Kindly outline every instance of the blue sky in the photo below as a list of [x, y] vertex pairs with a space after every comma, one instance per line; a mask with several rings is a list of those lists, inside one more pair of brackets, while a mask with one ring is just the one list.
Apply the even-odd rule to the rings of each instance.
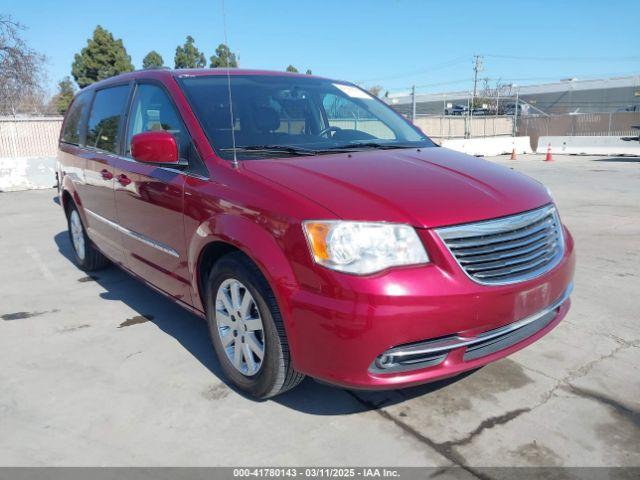
[[[226, 0], [228, 39], [231, 49], [240, 54], [240, 67], [282, 70], [291, 63], [302, 71], [310, 67], [315, 74], [358, 82], [366, 85], [378, 84], [391, 91], [407, 90], [414, 83], [419, 91], [469, 90], [472, 76], [472, 55], [485, 55], [482, 76], [520, 84], [541, 83], [567, 77], [588, 78], [640, 73], [640, 35], [637, 1], [516, 1], [324, 0]], [[224, 39], [221, 0], [102, 0], [0, 0], [0, 12], [9, 14], [29, 28], [24, 34], [30, 45], [48, 57], [49, 84], [53, 85], [70, 72], [73, 56], [83, 48], [96, 25], [100, 24], [122, 39], [137, 69], [147, 51], [155, 49], [163, 56], [166, 64], [172, 66], [175, 49], [190, 34], [208, 58]]]

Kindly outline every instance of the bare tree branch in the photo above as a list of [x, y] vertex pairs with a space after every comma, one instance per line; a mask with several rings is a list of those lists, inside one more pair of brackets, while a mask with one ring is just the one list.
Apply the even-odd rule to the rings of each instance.
[[44, 66], [46, 58], [28, 46], [20, 34], [25, 28], [10, 16], [5, 14], [0, 14], [0, 115], [15, 115], [23, 113], [42, 113], [44, 93], [42, 86], [44, 79]]

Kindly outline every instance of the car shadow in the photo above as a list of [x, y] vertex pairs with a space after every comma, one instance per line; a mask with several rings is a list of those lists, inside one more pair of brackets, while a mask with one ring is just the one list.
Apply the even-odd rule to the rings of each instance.
[[[212, 347], [206, 322], [114, 265], [78, 279], [80, 282], [96, 281], [106, 291], [99, 295], [101, 299], [119, 301], [124, 303], [139, 314], [123, 321], [118, 328], [143, 322], [152, 322], [165, 333], [172, 337], [195, 358], [222, 382], [238, 394], [248, 398], [227, 382]], [[356, 413], [401, 403], [410, 399], [431, 393], [458, 381], [472, 373], [420, 386], [400, 390], [380, 391], [371, 391], [349, 390], [320, 383], [308, 377], [297, 388], [270, 400], [297, 411], [315, 415], [342, 415]], [[75, 266], [74, 256], [71, 243], [66, 230], [55, 235], [54, 240], [60, 253]]]

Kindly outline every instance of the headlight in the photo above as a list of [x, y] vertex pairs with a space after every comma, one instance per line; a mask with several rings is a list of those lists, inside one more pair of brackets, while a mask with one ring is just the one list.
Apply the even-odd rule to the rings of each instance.
[[357, 274], [370, 274], [394, 266], [421, 264], [427, 263], [429, 258], [414, 228], [408, 225], [345, 221], [305, 221], [303, 226], [313, 258], [318, 263], [330, 269]]

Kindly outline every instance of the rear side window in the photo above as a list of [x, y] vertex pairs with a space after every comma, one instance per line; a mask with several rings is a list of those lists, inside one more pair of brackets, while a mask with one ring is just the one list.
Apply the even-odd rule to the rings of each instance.
[[65, 143], [76, 145], [81, 145], [83, 139], [82, 136], [82, 125], [86, 118], [86, 113], [88, 110], [91, 98], [91, 92], [83, 92], [78, 95], [73, 102], [66, 116], [64, 127], [62, 134], [61, 141]]
[[113, 153], [117, 153], [119, 134], [119, 126], [124, 112], [129, 90], [129, 85], [124, 85], [102, 89], [96, 92], [89, 118], [86, 140], [86, 145]]

